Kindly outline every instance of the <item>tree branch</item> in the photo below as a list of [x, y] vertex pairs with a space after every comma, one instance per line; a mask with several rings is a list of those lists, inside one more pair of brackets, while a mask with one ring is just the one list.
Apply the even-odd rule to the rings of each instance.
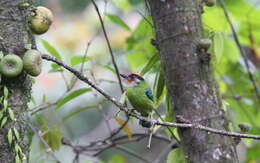
[[46, 151], [49, 152], [55, 161], [57, 163], [61, 163], [57, 157], [54, 153], [54, 151], [52, 149], [44, 139], [39, 132], [41, 131], [39, 131], [29, 122], [29, 118], [27, 122], [28, 125], [33, 131], [44, 145], [46, 147]]
[[167, 126], [179, 128], [192, 128], [202, 130], [211, 133], [227, 136], [243, 138], [247, 138], [256, 139], [260, 140], [260, 135], [256, 135], [244, 134], [233, 132], [222, 130], [212, 128], [201, 125], [197, 123], [180, 123], [166, 122], [162, 122], [158, 120], [153, 119], [149, 119], [141, 116], [135, 112], [132, 111], [126, 107], [114, 98], [109, 95], [102, 89], [97, 86], [91, 81], [85, 75], [79, 71], [69, 66], [63, 62], [52, 56], [47, 55], [43, 53], [42, 58], [46, 60], [51, 61], [61, 66], [69, 71], [75, 75], [79, 79], [87, 84], [97, 91], [110, 101], [122, 111], [123, 111], [127, 114], [136, 118], [140, 120], [143, 120], [152, 123], [156, 125]]
[[104, 34], [106, 41], [111, 57], [113, 65], [115, 69], [118, 80], [122, 94], [124, 91], [122, 83], [120, 76], [120, 73], [117, 65], [115, 59], [112, 49], [110, 42], [108, 38], [104, 23], [101, 16], [100, 12], [97, 5], [94, 0], [91, 0], [91, 1], [94, 6], [99, 18], [99, 20], [101, 24], [102, 30]]
[[138, 159], [143, 162], [148, 163], [149, 163], [151, 162], [145, 159], [140, 155], [133, 151], [123, 146], [117, 145], [115, 145], [115, 148], [125, 152], [126, 153]]

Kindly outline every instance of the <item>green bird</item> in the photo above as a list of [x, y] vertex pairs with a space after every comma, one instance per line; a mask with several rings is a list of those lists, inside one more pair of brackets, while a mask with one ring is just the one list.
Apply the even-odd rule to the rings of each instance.
[[[133, 108], [143, 116], [146, 117], [150, 116], [155, 109], [155, 105], [153, 95], [151, 90], [145, 81], [143, 77], [142, 77], [137, 74], [131, 73], [127, 75], [125, 74], [120, 74], [121, 77], [127, 80], [130, 85], [130, 87], [126, 89], [126, 96], [133, 107]], [[141, 121], [139, 122], [143, 127], [147, 127], [147, 128], [151, 127], [151, 124], [149, 122], [145, 121]]]

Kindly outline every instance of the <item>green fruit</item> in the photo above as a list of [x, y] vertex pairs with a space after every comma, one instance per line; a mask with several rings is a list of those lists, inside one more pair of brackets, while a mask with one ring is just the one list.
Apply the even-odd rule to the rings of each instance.
[[51, 11], [48, 8], [40, 6], [38, 7], [37, 7], [35, 11], [33, 11], [32, 15], [29, 21], [29, 26], [33, 33], [38, 34], [42, 34], [46, 32], [49, 28], [53, 21], [53, 15]]
[[26, 52], [23, 58], [23, 63], [24, 69], [29, 75], [33, 76], [37, 76], [41, 73], [42, 65], [42, 60], [41, 55], [39, 51], [35, 50], [31, 49], [33, 50], [30, 50], [26, 51]]
[[4, 56], [1, 61], [0, 64], [0, 71], [4, 76], [9, 77], [14, 77], [18, 75], [22, 72], [23, 68], [23, 63], [22, 59], [18, 56], [13, 54], [9, 54], [5, 56]]

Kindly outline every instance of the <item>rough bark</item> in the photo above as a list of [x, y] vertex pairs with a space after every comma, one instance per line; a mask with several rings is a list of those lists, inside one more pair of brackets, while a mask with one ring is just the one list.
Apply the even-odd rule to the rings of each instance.
[[[201, 10], [197, 0], [149, 0], [152, 16], [155, 26], [156, 39], [160, 50], [161, 63], [166, 77], [166, 81], [174, 108], [174, 114], [177, 121], [181, 122], [186, 120], [192, 123], [197, 123], [214, 128], [228, 130], [228, 122], [225, 117], [221, 102], [210, 63], [210, 56], [197, 50], [198, 40], [203, 37], [203, 31], [200, 18]], [[180, 129], [179, 132], [181, 139], [181, 145], [188, 162], [197, 163], [222, 163], [237, 162], [235, 147], [232, 138], [214, 134], [210, 134], [206, 132], [195, 129]]]
[[[17, 77], [13, 78], [6, 78], [2, 76], [1, 87], [0, 92], [0, 96], [3, 96], [2, 90], [3, 86], [7, 86], [9, 93], [8, 103], [9, 107], [13, 110], [15, 115], [16, 121], [12, 121], [9, 119], [6, 125], [2, 128], [0, 128], [0, 163], [15, 163], [15, 158], [14, 147], [9, 145], [7, 141], [7, 133], [10, 128], [15, 127], [20, 134], [21, 139], [18, 143], [20, 146], [24, 154], [28, 154], [28, 146], [25, 133], [26, 128], [25, 117], [24, 113], [27, 108], [27, 104], [30, 99], [31, 81], [27, 75], [24, 72]], [[26, 12], [26, 8], [21, 8], [19, 4], [24, 3], [24, 0], [0, 0], [0, 50], [5, 54], [12, 53], [22, 57], [25, 51], [25, 45], [31, 43], [31, 36], [27, 29]]]

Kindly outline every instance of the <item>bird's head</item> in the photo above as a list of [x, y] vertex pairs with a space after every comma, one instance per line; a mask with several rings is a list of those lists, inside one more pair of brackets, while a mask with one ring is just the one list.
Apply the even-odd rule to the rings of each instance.
[[134, 86], [138, 85], [141, 81], [144, 81], [144, 78], [139, 75], [134, 73], [129, 73], [131, 74], [120, 74], [120, 76], [128, 81], [128, 83]]

